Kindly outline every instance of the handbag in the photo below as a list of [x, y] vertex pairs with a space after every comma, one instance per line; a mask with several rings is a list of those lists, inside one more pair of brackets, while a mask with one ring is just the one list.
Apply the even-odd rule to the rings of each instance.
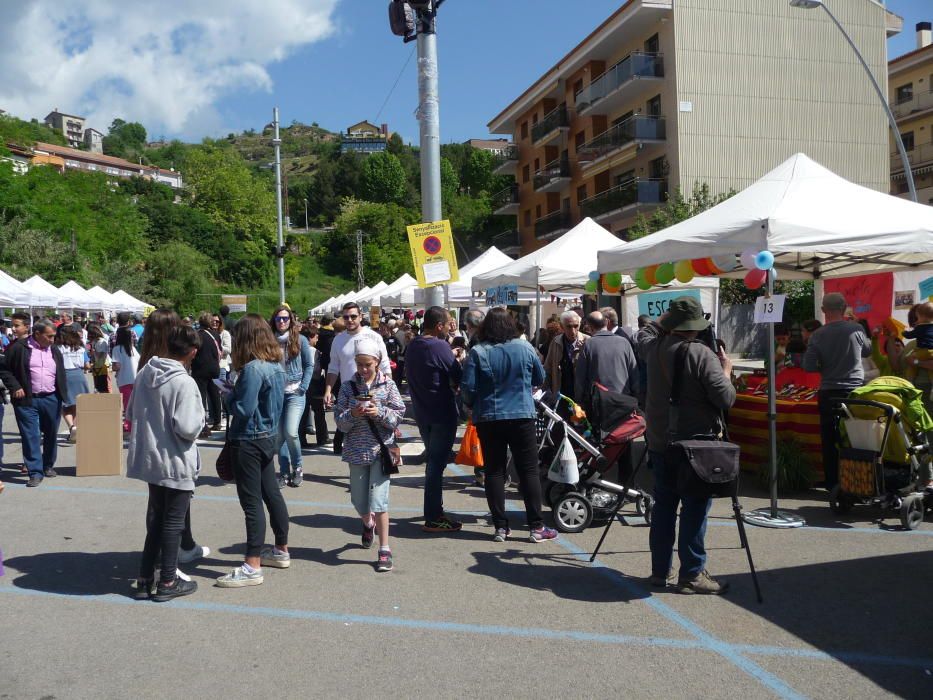
[[454, 461], [455, 464], [477, 468], [484, 468], [484, 463], [482, 449], [477, 430], [471, 420], [468, 420], [458, 453]]
[[229, 439], [229, 420], [225, 435], [225, 442], [216, 460], [216, 470], [219, 478], [226, 482], [235, 482], [234, 464], [235, 456], [235, 449]]
[[578, 483], [580, 478], [577, 458], [569, 438], [565, 433], [562, 442], [553, 459], [550, 467], [548, 471], [548, 478], [557, 483], [569, 484], [573, 485]]
[[728, 441], [725, 423], [720, 415], [720, 422], [725, 440], [716, 435], [701, 435], [685, 440], [676, 440], [680, 405], [680, 394], [690, 342], [684, 342], [677, 350], [670, 398], [669, 431], [671, 438], [664, 458], [677, 466], [677, 491], [680, 496], [696, 498], [732, 497], [737, 493], [739, 470], [740, 446]]
[[[367, 422], [380, 447], [383, 475], [390, 476], [399, 473], [399, 469], [402, 463], [400, 448], [397, 444], [386, 445], [380, 434], [374, 422], [371, 418], [366, 418]], [[354, 397], [359, 395], [358, 389], [354, 380], [349, 381]]]

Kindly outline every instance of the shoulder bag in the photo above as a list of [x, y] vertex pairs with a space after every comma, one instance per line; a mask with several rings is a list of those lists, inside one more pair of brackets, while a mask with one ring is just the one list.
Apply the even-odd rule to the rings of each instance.
[[[400, 448], [397, 444], [386, 445], [379, 432], [377, 427], [372, 419], [367, 417], [367, 422], [369, 427], [380, 446], [383, 475], [390, 476], [399, 473], [399, 468], [402, 463]], [[359, 395], [355, 380], [351, 379], [349, 382], [352, 392], [355, 397]]]
[[228, 418], [228, 424], [225, 433], [225, 442], [216, 460], [216, 470], [219, 478], [226, 482], [231, 482], [235, 481], [234, 463], [235, 457], [235, 449], [229, 439], [229, 424], [233, 417]]

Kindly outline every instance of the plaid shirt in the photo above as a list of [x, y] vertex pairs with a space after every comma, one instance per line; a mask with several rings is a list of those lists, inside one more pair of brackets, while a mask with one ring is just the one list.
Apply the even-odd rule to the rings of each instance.
[[[356, 372], [351, 381], [342, 383], [335, 407], [336, 423], [338, 428], [345, 433], [342, 457], [346, 463], [361, 465], [371, 463], [380, 453], [380, 445], [369, 426], [367, 418], [351, 416], [350, 410], [354, 402], [353, 383], [359, 393], [366, 393], [366, 385]], [[397, 387], [391, 378], [377, 370], [377, 374], [369, 391], [378, 410], [378, 416], [372, 419], [384, 444], [389, 445], [395, 442], [395, 430], [404, 417], [405, 406]]]

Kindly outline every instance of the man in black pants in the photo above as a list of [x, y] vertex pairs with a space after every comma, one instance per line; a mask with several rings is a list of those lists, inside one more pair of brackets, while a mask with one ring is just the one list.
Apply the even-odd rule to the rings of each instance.
[[[325, 388], [326, 375], [330, 362], [330, 351], [335, 335], [332, 325], [334, 317], [326, 315], [321, 318], [320, 326], [317, 331], [318, 337], [316, 346], [317, 356], [314, 371], [314, 377], [309, 387], [306, 412], [313, 412], [316, 443], [319, 448], [331, 443], [326, 418], [326, 414], [323, 397]], [[308, 425], [310, 416], [306, 415], [303, 424]], [[306, 443], [305, 432], [302, 430], [302, 437]], [[334, 390], [339, 393], [339, 384]]]
[[191, 375], [196, 382], [208, 415], [208, 422], [204, 429], [199, 437], [204, 438], [210, 437], [212, 430], [219, 430], [221, 425], [221, 404], [219, 390], [212, 380], [220, 377], [220, 346], [219, 339], [211, 329], [212, 315], [204, 311], [199, 318], [199, 325], [200, 347], [191, 365]]

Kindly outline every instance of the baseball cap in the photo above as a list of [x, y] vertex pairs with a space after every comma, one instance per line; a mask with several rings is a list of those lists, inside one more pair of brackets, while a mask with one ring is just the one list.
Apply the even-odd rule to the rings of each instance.
[[711, 324], [705, 317], [700, 301], [688, 296], [682, 296], [674, 299], [670, 303], [667, 315], [661, 321], [662, 326], [669, 331], [700, 331], [705, 329]]

